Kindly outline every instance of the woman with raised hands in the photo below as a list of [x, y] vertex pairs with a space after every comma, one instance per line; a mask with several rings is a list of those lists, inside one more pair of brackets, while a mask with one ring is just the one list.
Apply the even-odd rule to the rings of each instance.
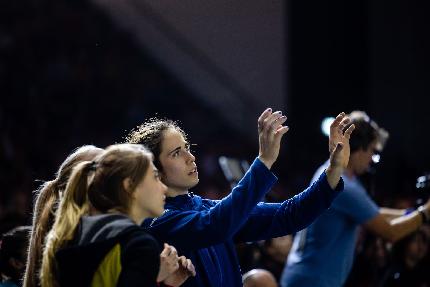
[[349, 139], [354, 127], [353, 125], [343, 132], [350, 119], [342, 112], [331, 125], [329, 145], [330, 158], [328, 167], [320, 175], [316, 182], [294, 197], [281, 203], [265, 203], [260, 201], [278, 180], [270, 170], [278, 157], [282, 138], [289, 128], [283, 125], [286, 121], [286, 117], [280, 111], [274, 112], [269, 107], [258, 117], [259, 154], [241, 180], [232, 190], [230, 194], [221, 200], [209, 200], [193, 194], [188, 191], [199, 183], [196, 159], [192, 153], [186, 133], [172, 120], [151, 119], [139, 126], [127, 136], [127, 142], [144, 144], [153, 152], [155, 164], [160, 171], [161, 179], [167, 187], [166, 211], [161, 217], [145, 220], [143, 224], [160, 242], [166, 242], [173, 245], [196, 264], [197, 276], [186, 281], [184, 286], [195, 287], [203, 287], [243, 286], [240, 267], [233, 243], [258, 241], [278, 237], [297, 232], [309, 225], [320, 215], [329, 208], [334, 199], [343, 189], [342, 173], [348, 164], [350, 152]]

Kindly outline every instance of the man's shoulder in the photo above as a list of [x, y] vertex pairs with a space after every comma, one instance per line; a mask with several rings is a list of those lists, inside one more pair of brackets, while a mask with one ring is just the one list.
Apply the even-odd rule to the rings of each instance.
[[343, 176], [345, 189], [345, 193], [351, 196], [359, 196], [357, 197], [367, 196], [367, 192], [365, 188], [361, 183], [359, 179], [355, 177], [351, 178], [347, 176]]

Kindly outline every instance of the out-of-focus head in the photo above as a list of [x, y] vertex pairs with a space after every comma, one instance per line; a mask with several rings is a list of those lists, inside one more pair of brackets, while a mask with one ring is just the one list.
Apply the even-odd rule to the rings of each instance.
[[86, 161], [91, 161], [103, 152], [103, 149], [90, 145], [85, 145], [74, 150], [64, 161], [59, 168], [54, 180], [46, 182], [36, 191], [36, 195], [33, 213], [33, 224], [29, 249], [26, 272], [24, 278], [23, 286], [38, 286], [38, 278], [37, 273], [40, 268], [40, 263], [42, 255], [42, 251], [46, 236], [54, 223], [54, 215], [57, 209], [61, 195], [65, 189], [68, 181], [75, 166], [80, 163]]
[[266, 270], [262, 269], [254, 269], [244, 274], [242, 278], [243, 284], [244, 287], [276, 287], [278, 286], [275, 278], [273, 274]]
[[56, 174], [56, 185], [57, 189], [61, 191], [65, 189], [68, 180], [71, 174], [74, 167], [79, 163], [85, 161], [91, 161], [95, 159], [99, 155], [103, 152], [103, 149], [97, 147], [92, 145], [85, 145], [78, 148], [71, 153], [64, 161], [60, 166]]
[[147, 216], [160, 216], [164, 210], [164, 204], [166, 187], [160, 181], [156, 170], [152, 162], [154, 155], [143, 146], [138, 144], [117, 144], [108, 147], [92, 161], [82, 161], [74, 167], [67, 184], [58, 208], [53, 226], [48, 234], [43, 255], [40, 277], [42, 286], [58, 286], [58, 273], [56, 269], [55, 258], [56, 251], [72, 240], [81, 217], [87, 215], [91, 206], [99, 212], [104, 213], [117, 212], [126, 214], [139, 225]]
[[[404, 239], [404, 242], [399, 242], [400, 246], [403, 250], [403, 258], [410, 264], [417, 264], [425, 258], [428, 253], [429, 249], [429, 239], [427, 233], [423, 229], [419, 229], [419, 230], [415, 232], [409, 236]], [[415, 266], [410, 266], [413, 267]]]
[[271, 257], [275, 261], [280, 263], [284, 263], [286, 260], [292, 246], [293, 239], [291, 235], [286, 235], [284, 236], [271, 239], [265, 241], [264, 246], [265, 253]]
[[110, 146], [91, 163], [86, 165], [89, 169], [88, 196], [90, 201], [94, 208], [103, 213], [113, 210], [118, 210], [129, 214], [131, 208], [138, 207], [146, 214], [153, 216], [160, 216], [164, 210], [164, 198], [165, 186], [160, 182], [157, 170], [152, 162], [153, 154], [140, 144], [118, 144]]
[[350, 124], [345, 127], [346, 130], [351, 124], [356, 125], [349, 142], [351, 150], [350, 164], [349, 165], [355, 174], [359, 175], [365, 173], [369, 168], [372, 161], [372, 156], [376, 153], [381, 153], [389, 136], [388, 132], [382, 128], [379, 127], [375, 121], [371, 120], [369, 116], [364, 111], [353, 111], [348, 115], [351, 120]]
[[21, 279], [24, 272], [25, 268], [29, 238], [31, 227], [29, 226], [21, 226], [17, 227], [2, 235], [1, 241], [0, 252], [0, 272], [2, 276], [9, 278], [14, 282], [18, 284]]

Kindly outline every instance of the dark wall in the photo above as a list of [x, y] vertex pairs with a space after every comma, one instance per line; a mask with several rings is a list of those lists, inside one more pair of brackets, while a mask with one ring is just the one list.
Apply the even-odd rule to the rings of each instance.
[[430, 117], [428, 112], [430, 89], [428, 84], [430, 75], [428, 54], [430, 41], [428, 35], [430, 20], [426, 15], [430, 4], [424, 2], [400, 0], [394, 1], [299, 1], [291, 0], [289, 4], [289, 69], [291, 124], [291, 150], [298, 150], [291, 160], [291, 165], [304, 167], [305, 175], [309, 175], [313, 172], [310, 166], [315, 166], [327, 157], [325, 139], [319, 131], [319, 125], [324, 116], [336, 114], [341, 111], [348, 112], [355, 109], [365, 110], [375, 120], [389, 131], [391, 135], [376, 176], [378, 192], [393, 193], [405, 193], [412, 192], [416, 175], [430, 169], [430, 139], [428, 126]]
[[[199, 162], [206, 161], [201, 170], [202, 179], [210, 184], [217, 180], [221, 182], [221, 187], [228, 186], [217, 167], [213, 154], [223, 154], [235, 147], [231, 143], [242, 142], [236, 154], [247, 155], [255, 144], [241, 141], [243, 134], [230, 128], [211, 108], [190, 95], [188, 90], [138, 46], [133, 35], [114, 25], [109, 17], [86, 1], [25, 0], [20, 2], [0, 1], [0, 93], [2, 102], [0, 106], [0, 183], [2, 187], [0, 194], [0, 230], [5, 230], [3, 222], [12, 222], [9, 218], [29, 219], [32, 202], [32, 192], [41, 184], [40, 180], [52, 180], [59, 165], [74, 148], [86, 144], [93, 144], [102, 147], [121, 141], [128, 131], [152, 116], [167, 117], [180, 121], [194, 143], [200, 144], [194, 149]], [[213, 173], [206, 173], [208, 169]]]

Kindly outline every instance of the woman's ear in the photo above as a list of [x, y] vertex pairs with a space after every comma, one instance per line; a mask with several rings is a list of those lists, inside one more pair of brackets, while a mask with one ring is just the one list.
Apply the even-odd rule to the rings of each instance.
[[125, 178], [122, 182], [123, 186], [123, 187], [126, 192], [131, 195], [132, 193], [131, 186], [132, 188], [132, 181], [130, 177]]

